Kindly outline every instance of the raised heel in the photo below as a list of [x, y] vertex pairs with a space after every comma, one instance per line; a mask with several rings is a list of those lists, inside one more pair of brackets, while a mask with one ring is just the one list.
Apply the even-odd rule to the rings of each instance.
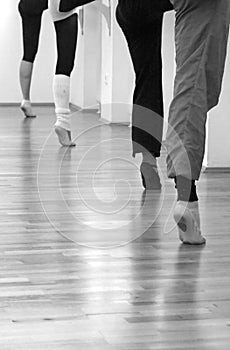
[[77, 145], [71, 141], [71, 135], [70, 131], [67, 130], [61, 127], [57, 126], [55, 128], [55, 133], [57, 134], [60, 144], [65, 147], [74, 147]]

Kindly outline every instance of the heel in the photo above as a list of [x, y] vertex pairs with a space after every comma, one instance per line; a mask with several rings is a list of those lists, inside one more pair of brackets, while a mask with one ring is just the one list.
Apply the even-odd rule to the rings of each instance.
[[37, 116], [32, 113], [31, 104], [27, 102], [28, 103], [24, 102], [24, 103], [22, 102], [20, 106], [20, 108], [23, 113], [26, 119], [27, 118], [37, 118], [35, 117]]
[[177, 202], [177, 203], [174, 210], [174, 219], [177, 225], [179, 235], [179, 239], [185, 244], [196, 245], [201, 245], [206, 243], [205, 239], [202, 235], [200, 229], [199, 224], [196, 220], [195, 217], [199, 215], [198, 210], [197, 208], [197, 210], [196, 216], [192, 211], [192, 210], [188, 208], [184, 205], [180, 204], [180, 202]]

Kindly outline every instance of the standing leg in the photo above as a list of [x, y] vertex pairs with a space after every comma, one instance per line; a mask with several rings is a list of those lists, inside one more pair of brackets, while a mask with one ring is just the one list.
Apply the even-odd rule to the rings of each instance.
[[20, 64], [19, 73], [19, 77], [22, 95], [23, 98], [20, 107], [23, 112], [25, 116], [25, 117], [30, 118], [36, 117], [36, 116], [33, 112], [31, 104], [30, 95], [31, 82], [33, 70], [33, 63], [25, 60], [22, 60]]
[[55, 109], [57, 120], [55, 124], [55, 131], [58, 137], [60, 144], [69, 147], [76, 145], [71, 140], [71, 116], [69, 108], [70, 82], [70, 76], [74, 66], [76, 48], [78, 31], [78, 15], [72, 12], [66, 14], [62, 14], [57, 10], [59, 6], [60, 0], [49, 1], [49, 9], [55, 26], [57, 49], [57, 61], [55, 74], [53, 82], [53, 90]]
[[199, 179], [203, 160], [205, 144], [205, 125], [208, 111], [218, 103], [225, 62], [229, 23], [229, 0], [172, 0], [176, 13], [175, 39], [176, 43], [176, 60], [177, 66], [174, 89], [174, 97], [170, 108], [169, 119], [169, 126], [167, 134], [167, 140], [168, 156], [167, 160], [168, 176], [175, 179], [178, 195], [178, 201], [174, 213], [174, 217], [178, 225], [180, 239], [185, 243], [194, 244], [202, 244], [206, 240], [201, 236], [199, 217], [198, 200], [196, 192], [195, 181]]
[[21, 109], [26, 117], [35, 117], [35, 116], [32, 110], [30, 99], [30, 92], [34, 61], [37, 53], [38, 48], [42, 14], [43, 10], [38, 14], [32, 15], [25, 12], [20, 2], [19, 6], [19, 10], [21, 17], [22, 21], [23, 41], [23, 47], [24, 51], [22, 60], [21, 60], [19, 72], [19, 77], [22, 95], [23, 99], [21, 105]]
[[135, 88], [133, 98], [132, 129], [133, 154], [139, 153], [143, 153], [143, 161], [141, 167], [143, 186], [148, 189], [160, 189], [161, 185], [157, 170], [156, 159], [160, 154], [162, 138], [163, 122], [163, 105], [162, 82], [162, 66], [161, 51], [162, 29], [163, 12], [172, 8], [171, 4], [167, 1], [167, 8], [162, 7], [163, 2], [159, 5], [151, 1], [144, 1], [120, 0], [116, 14], [118, 23], [123, 31], [127, 41], [135, 73]]
[[59, 139], [59, 142], [64, 146], [76, 146], [71, 140], [71, 117], [69, 107], [70, 81], [70, 77], [74, 64], [75, 54], [77, 41], [77, 37], [78, 19], [77, 14], [74, 14], [69, 17], [63, 20], [54, 22], [56, 34], [57, 42], [57, 49], [58, 57], [54, 79], [53, 84], [53, 92], [54, 96], [55, 110], [57, 118], [55, 125], [55, 131]]

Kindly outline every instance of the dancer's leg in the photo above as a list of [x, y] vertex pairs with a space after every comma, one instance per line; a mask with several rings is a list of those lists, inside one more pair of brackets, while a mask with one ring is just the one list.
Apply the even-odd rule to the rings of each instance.
[[198, 202], [195, 187], [195, 180], [199, 179], [203, 160], [205, 141], [205, 127], [207, 112], [218, 103], [225, 62], [229, 23], [229, 0], [170, 0], [174, 5], [176, 13], [176, 57], [177, 67], [174, 90], [174, 97], [170, 109], [167, 137], [168, 156], [167, 163], [169, 177], [175, 178], [178, 192], [178, 202], [175, 209], [174, 217], [178, 224], [180, 238], [184, 243], [201, 244], [206, 241], [202, 236], [200, 230]]
[[33, 70], [33, 62], [30, 62], [25, 60], [21, 60], [19, 72], [19, 76], [21, 89], [23, 100], [30, 101], [30, 94], [31, 82]]
[[117, 20], [126, 37], [135, 73], [135, 88], [133, 98], [132, 129], [133, 154], [139, 153], [143, 153], [143, 163], [141, 167], [142, 178], [144, 187], [148, 189], [158, 189], [161, 187], [156, 166], [156, 157], [160, 156], [162, 138], [163, 120], [162, 72], [161, 46], [163, 13], [173, 8], [169, 1], [154, 2], [148, 0], [144, 1], [120, 0], [116, 12]]
[[30, 94], [31, 82], [33, 70], [33, 64], [37, 53], [39, 41], [39, 37], [41, 25], [41, 21], [43, 9], [41, 9], [40, 13], [36, 14], [28, 12], [28, 7], [24, 6], [24, 2], [22, 0], [19, 4], [19, 12], [21, 16], [22, 21], [23, 43], [23, 51], [24, 49], [23, 57], [20, 64], [19, 73], [19, 77], [22, 95], [23, 99], [21, 104], [21, 108], [23, 112], [26, 117], [35, 117], [34, 113], [33, 113], [30, 101]]
[[78, 24], [78, 19], [77, 14], [74, 14], [62, 20], [54, 22], [56, 34], [57, 46], [57, 56], [58, 56], [54, 80], [53, 85], [53, 91], [54, 97], [55, 109], [57, 120], [55, 124], [55, 130], [58, 136], [60, 143], [64, 146], [72, 146], [76, 145], [71, 141], [71, 117], [69, 107], [70, 76], [74, 66], [75, 55], [77, 42]]
[[[176, 13], [176, 25], [175, 29], [176, 37], [176, 60], [177, 66], [174, 89], [174, 97], [170, 107], [169, 120], [170, 127], [167, 134], [168, 158], [168, 174], [172, 179], [176, 176], [181, 175], [189, 179], [198, 180], [200, 175], [202, 165], [205, 143], [205, 127], [207, 112], [218, 103], [225, 62], [228, 33], [229, 19], [228, 13], [229, 9], [229, 0], [171, 0], [175, 7]], [[186, 156], [189, 159], [190, 167], [186, 165]]]

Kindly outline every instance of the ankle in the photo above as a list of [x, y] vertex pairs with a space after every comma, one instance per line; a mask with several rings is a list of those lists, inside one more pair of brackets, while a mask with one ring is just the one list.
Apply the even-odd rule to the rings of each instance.
[[22, 99], [21, 105], [22, 104], [31, 104], [31, 103], [30, 99]]
[[191, 180], [186, 178], [182, 176], [178, 176], [174, 178], [175, 184], [175, 186], [177, 190], [178, 198], [177, 196], [177, 201], [192, 202], [197, 202], [198, 200], [198, 196], [197, 196], [195, 180]]

